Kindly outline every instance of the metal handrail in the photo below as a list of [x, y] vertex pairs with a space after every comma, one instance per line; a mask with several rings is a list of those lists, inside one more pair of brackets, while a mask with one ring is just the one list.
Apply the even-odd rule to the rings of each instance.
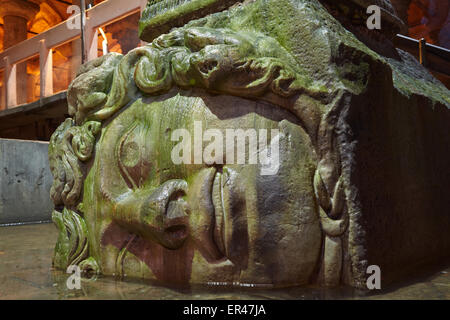
[[396, 37], [395, 42], [396, 47], [406, 51], [417, 57], [420, 62], [427, 68], [431, 70], [450, 77], [450, 50], [445, 48], [428, 43], [424, 39], [418, 40], [402, 35], [398, 34]]

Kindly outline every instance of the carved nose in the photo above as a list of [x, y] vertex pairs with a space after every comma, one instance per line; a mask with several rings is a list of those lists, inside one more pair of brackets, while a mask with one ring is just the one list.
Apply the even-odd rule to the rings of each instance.
[[166, 227], [166, 224], [175, 219], [179, 218], [186, 217], [185, 201], [181, 198], [187, 193], [188, 186], [186, 181], [182, 180], [169, 180], [154, 191], [148, 199], [148, 211], [155, 215], [157, 220], [162, 224], [161, 227]]
[[169, 248], [178, 248], [186, 238], [188, 234], [188, 209], [187, 204], [183, 197], [187, 194], [188, 188], [187, 182], [183, 180], [171, 180], [166, 182], [154, 191], [149, 197], [142, 213], [143, 224], [148, 226], [155, 239], [162, 245]]
[[169, 221], [180, 218], [184, 218], [187, 217], [187, 205], [185, 201], [180, 198], [177, 198], [179, 199], [169, 201], [166, 212], [165, 219]]

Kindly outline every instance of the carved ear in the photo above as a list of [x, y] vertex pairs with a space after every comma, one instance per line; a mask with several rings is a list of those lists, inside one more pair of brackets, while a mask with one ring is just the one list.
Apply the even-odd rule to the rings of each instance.
[[101, 124], [98, 122], [87, 122], [81, 127], [75, 126], [72, 119], [67, 119], [55, 132], [51, 139], [49, 147], [49, 155], [50, 167], [54, 180], [50, 193], [55, 206], [59, 206], [64, 204], [67, 208], [75, 208], [79, 200], [84, 178], [83, 163], [90, 159], [92, 155], [96, 139], [96, 135], [100, 132]]

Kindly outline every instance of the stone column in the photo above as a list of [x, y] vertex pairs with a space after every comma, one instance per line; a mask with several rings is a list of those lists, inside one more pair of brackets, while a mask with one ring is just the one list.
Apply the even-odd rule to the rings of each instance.
[[[5, 50], [27, 39], [27, 23], [34, 18], [35, 14], [39, 11], [39, 7], [37, 4], [23, 0], [0, 0], [0, 17], [3, 17], [4, 23], [4, 29], [3, 48]], [[27, 62], [23, 62], [17, 65], [17, 103], [22, 104], [27, 102], [27, 84], [28, 80], [27, 71]]]

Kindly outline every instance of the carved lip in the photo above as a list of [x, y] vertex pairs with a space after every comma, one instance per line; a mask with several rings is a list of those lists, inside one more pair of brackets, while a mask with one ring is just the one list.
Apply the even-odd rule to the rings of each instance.
[[204, 196], [208, 197], [209, 204], [204, 203], [198, 213], [206, 216], [200, 217], [197, 220], [206, 222], [196, 227], [192, 234], [195, 239], [199, 240], [198, 244], [199, 248], [206, 260], [212, 263], [220, 262], [227, 258], [225, 242], [226, 237], [225, 232], [224, 211], [223, 207], [224, 199], [222, 183], [223, 183], [222, 175], [222, 170], [214, 167], [204, 176], [203, 186], [203, 190], [205, 190]]
[[208, 188], [210, 197], [210, 203], [213, 205], [208, 207], [209, 214], [211, 218], [208, 235], [209, 249], [207, 251], [208, 260], [212, 262], [222, 261], [227, 258], [226, 254], [224, 229], [223, 212], [222, 204], [224, 203], [223, 194], [222, 178], [223, 174], [221, 168], [214, 168], [209, 176], [206, 180], [206, 187]]
[[211, 197], [214, 209], [213, 240], [217, 248], [223, 256], [226, 256], [225, 233], [225, 209], [224, 192], [224, 188], [223, 171], [217, 169], [214, 178], [211, 189]]

